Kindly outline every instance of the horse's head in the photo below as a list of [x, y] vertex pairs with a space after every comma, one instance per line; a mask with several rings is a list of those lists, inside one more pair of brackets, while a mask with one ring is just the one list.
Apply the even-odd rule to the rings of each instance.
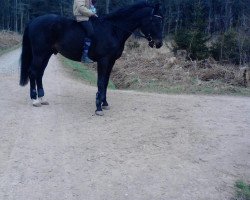
[[157, 48], [161, 48], [163, 44], [163, 38], [164, 20], [164, 14], [165, 12], [161, 4], [156, 4], [151, 7], [154, 9], [152, 9], [150, 17], [145, 18], [142, 23], [140, 29], [141, 31], [145, 36], [149, 42], [149, 46], [152, 48], [156, 47]]

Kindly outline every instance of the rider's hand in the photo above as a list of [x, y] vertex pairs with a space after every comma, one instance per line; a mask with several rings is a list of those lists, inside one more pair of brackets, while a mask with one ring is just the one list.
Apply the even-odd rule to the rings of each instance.
[[98, 15], [92, 12], [91, 18], [92, 17], [98, 17]]

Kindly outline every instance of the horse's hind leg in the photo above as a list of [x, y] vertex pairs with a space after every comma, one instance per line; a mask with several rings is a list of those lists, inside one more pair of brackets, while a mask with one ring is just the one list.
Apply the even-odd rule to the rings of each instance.
[[33, 106], [38, 107], [42, 106], [41, 105], [39, 101], [37, 99], [36, 81], [36, 70], [32, 67], [31, 66], [29, 74], [30, 84], [30, 97], [32, 101]]
[[44, 74], [45, 69], [47, 66], [49, 60], [51, 56], [51, 54], [49, 55], [47, 55], [43, 60], [41, 67], [38, 71], [36, 80], [38, 96], [38, 100], [40, 101], [41, 105], [49, 105], [49, 104], [45, 99], [44, 97], [45, 93], [44, 91], [42, 79]]
[[[30, 80], [30, 96], [32, 100], [33, 106], [38, 107], [39, 107], [42, 105], [40, 100], [41, 96], [44, 96], [44, 93], [42, 85], [42, 77], [46, 66], [50, 57], [48, 57], [47, 55], [46, 60], [44, 56], [34, 56], [30, 68], [29, 76]], [[38, 97], [39, 99], [36, 98]], [[37, 89], [36, 87], [37, 85]]]

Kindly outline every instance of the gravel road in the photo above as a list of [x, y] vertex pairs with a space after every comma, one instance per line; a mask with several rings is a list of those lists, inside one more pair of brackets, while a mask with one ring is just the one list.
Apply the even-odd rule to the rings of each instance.
[[87, 85], [71, 76], [60, 64], [57, 57], [53, 56], [45, 73], [44, 83], [45, 89], [50, 105], [39, 108], [32, 107], [29, 98], [29, 87], [22, 88], [18, 86], [18, 63], [20, 51], [19, 49], [0, 57], [0, 200], [229, 200], [234, 194], [234, 181], [241, 179], [250, 182], [250, 98], [244, 97], [214, 96], [171, 95], [149, 94], [130, 91], [110, 91], [109, 96], [111, 111], [105, 111], [105, 117], [98, 117], [94, 115], [95, 105], [94, 101], [96, 88]]

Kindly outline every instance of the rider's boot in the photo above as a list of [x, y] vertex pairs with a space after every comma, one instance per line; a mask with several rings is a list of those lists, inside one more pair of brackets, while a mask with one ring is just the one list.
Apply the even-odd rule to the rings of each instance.
[[88, 52], [91, 44], [91, 40], [89, 38], [85, 38], [84, 41], [84, 45], [83, 52], [81, 60], [82, 63], [92, 63], [95, 62], [91, 60], [88, 56]]

